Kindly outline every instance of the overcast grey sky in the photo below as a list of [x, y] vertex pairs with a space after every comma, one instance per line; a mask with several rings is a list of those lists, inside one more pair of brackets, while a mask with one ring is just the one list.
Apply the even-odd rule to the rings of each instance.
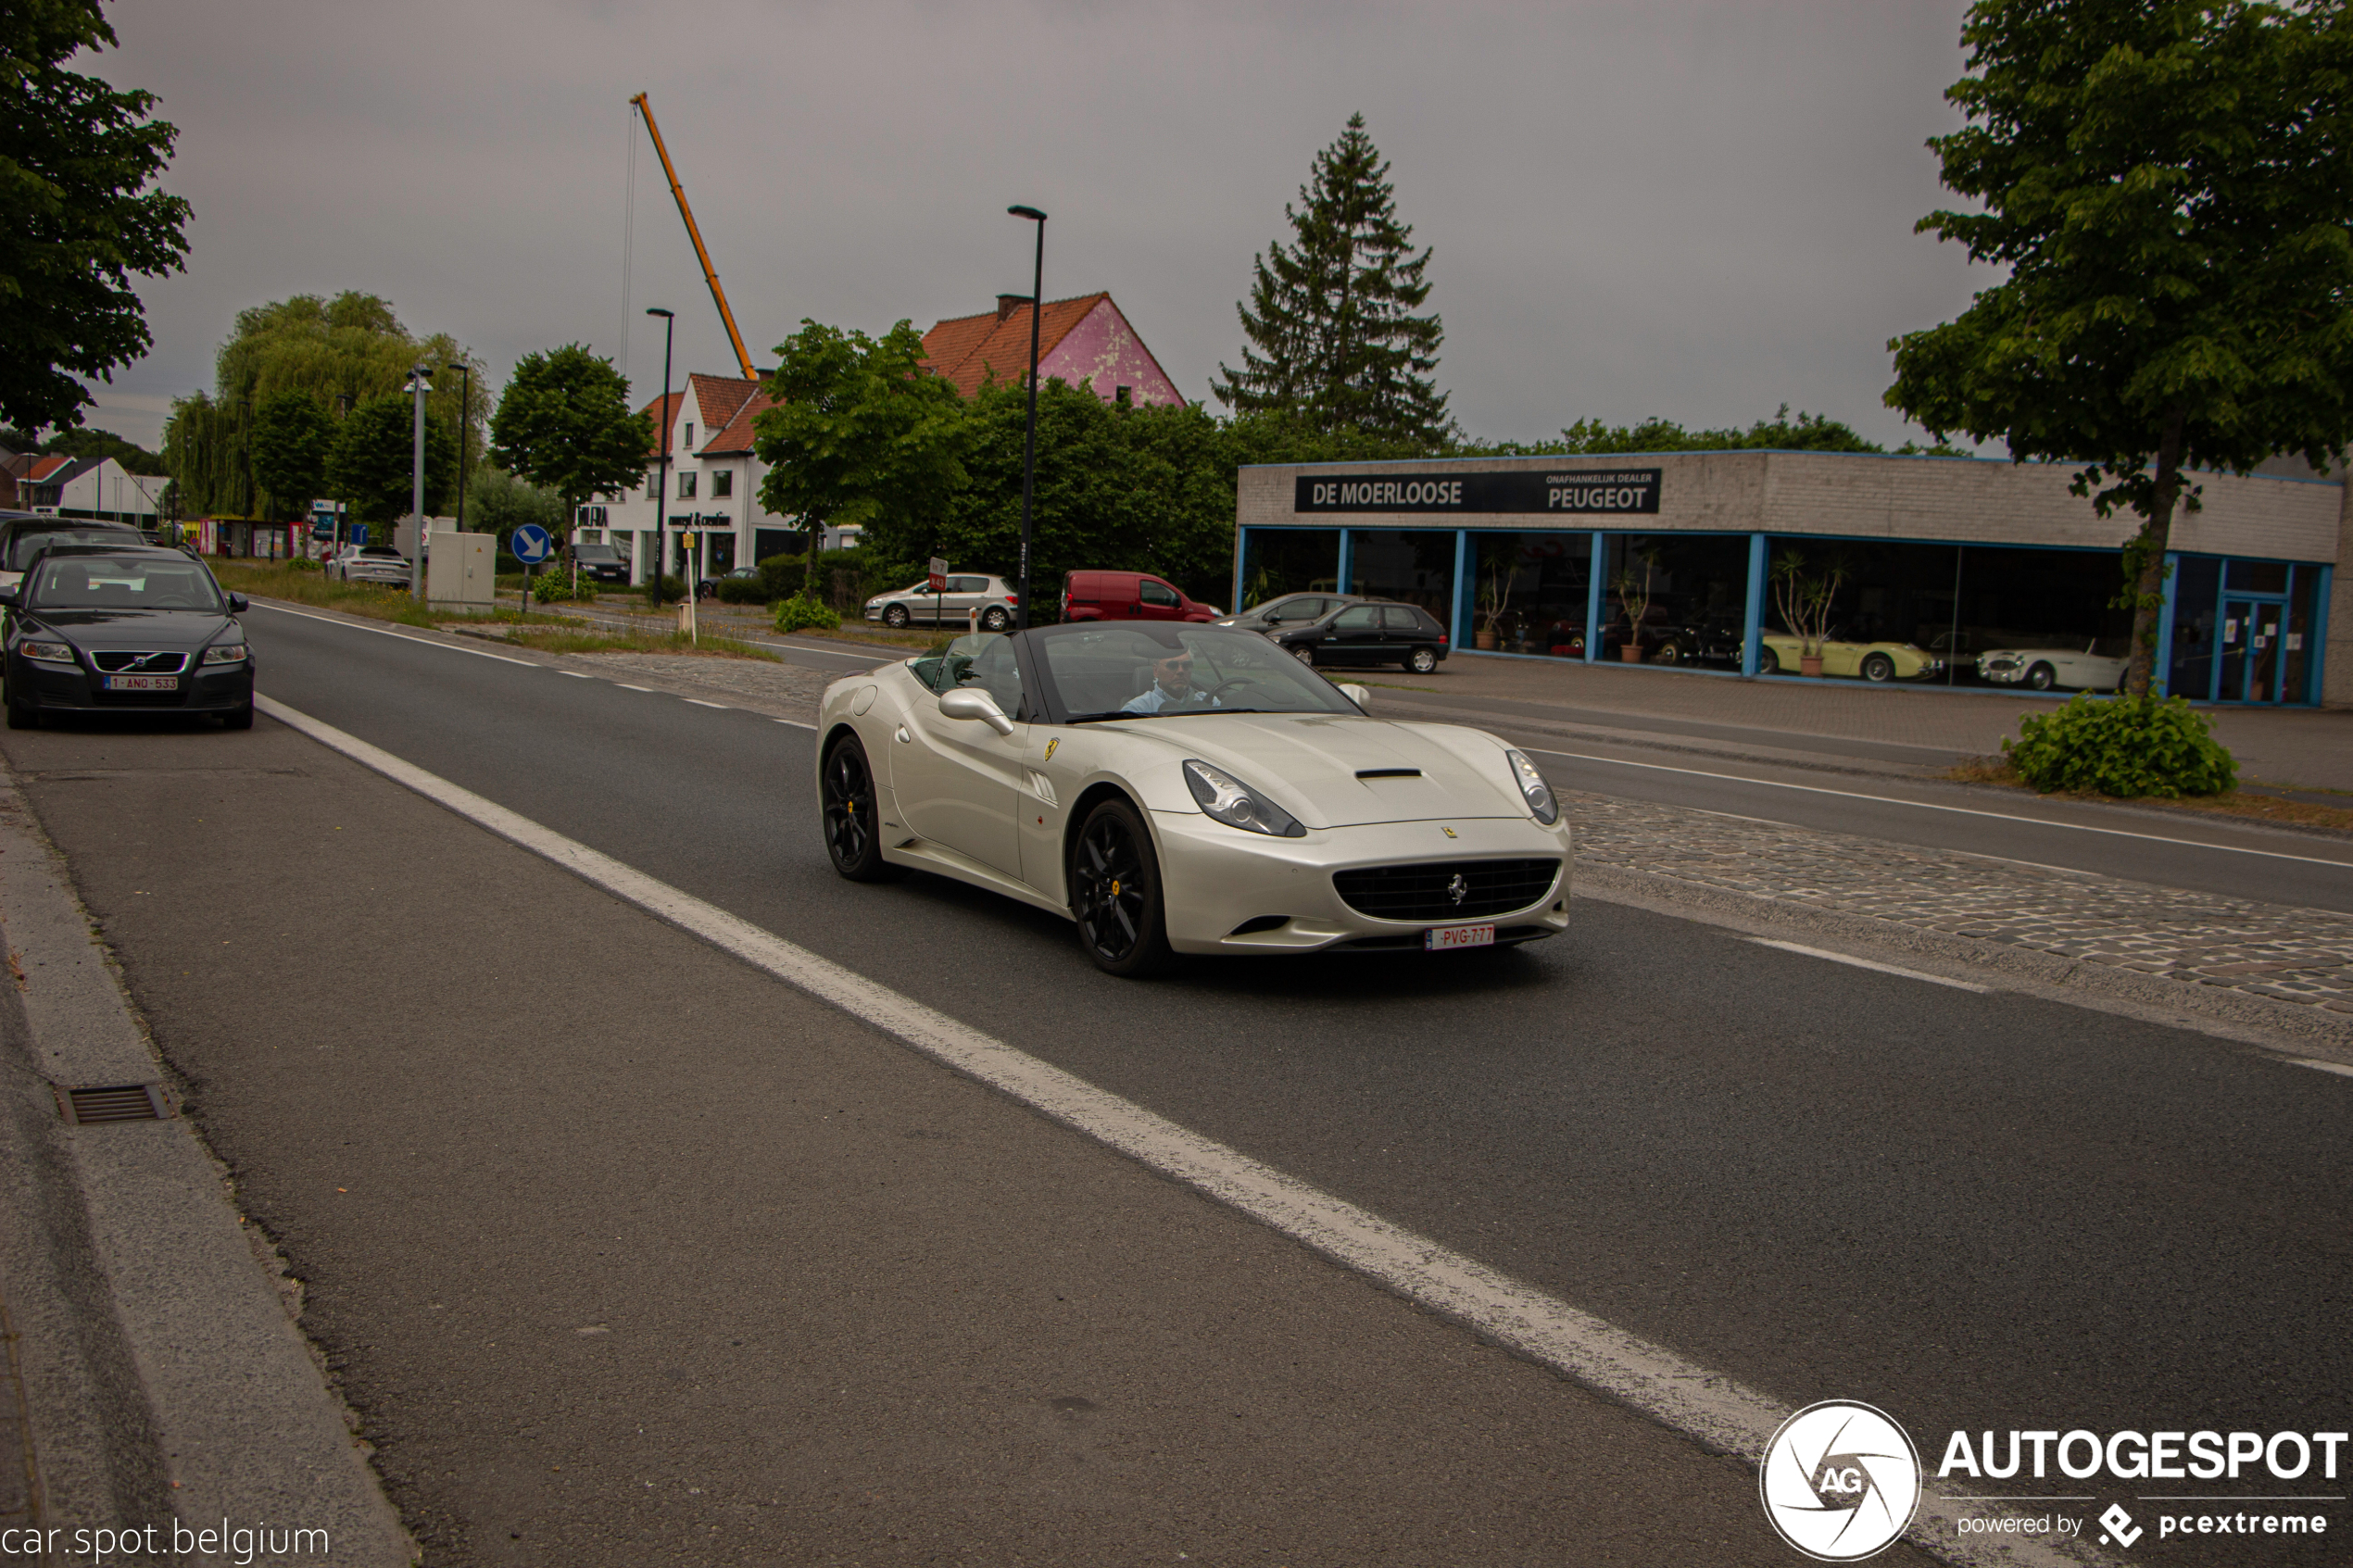
[[677, 310], [677, 371], [732, 372], [732, 357], [643, 132], [638, 130], [630, 316], [623, 314], [630, 95], [647, 90], [757, 362], [805, 318], [871, 330], [975, 312], [1028, 285], [1030, 226], [1003, 213], [1015, 201], [1048, 210], [1048, 297], [1107, 289], [1189, 397], [1240, 355], [1235, 304], [1316, 153], [1360, 110], [1391, 167], [1400, 214], [1427, 245], [1447, 337], [1438, 378], [1472, 434], [1536, 439], [1579, 417], [1744, 425], [1783, 403], [1841, 418], [1890, 445], [1912, 433], [1882, 405], [1889, 336], [1951, 316], [1991, 277], [1911, 226], [1947, 201], [1923, 141], [1957, 123], [1942, 92], [1961, 73], [1959, 0], [1613, 0], [1609, 3], [972, 3], [590, 0], [108, 0], [122, 46], [80, 68], [156, 92], [182, 135], [167, 187], [194, 203], [189, 270], [145, 288], [156, 348], [118, 377], [89, 421], [152, 444], [170, 397], [210, 385], [213, 355], [238, 308], [298, 293], [361, 289], [388, 297], [411, 330], [451, 332], [503, 376], [519, 354], [577, 339], [624, 359], [641, 398], [660, 383], [661, 343], [643, 307]]

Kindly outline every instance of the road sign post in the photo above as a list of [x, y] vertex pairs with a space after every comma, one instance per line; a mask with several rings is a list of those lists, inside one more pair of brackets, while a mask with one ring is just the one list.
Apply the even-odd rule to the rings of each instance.
[[525, 571], [522, 609], [527, 616], [531, 604], [531, 586], [534, 568], [547, 558], [553, 548], [552, 536], [541, 525], [526, 523], [516, 527], [510, 537], [510, 550]]
[[927, 563], [928, 586], [935, 595], [935, 626], [944, 625], [944, 592], [947, 585], [948, 562], [942, 558], [931, 558]]

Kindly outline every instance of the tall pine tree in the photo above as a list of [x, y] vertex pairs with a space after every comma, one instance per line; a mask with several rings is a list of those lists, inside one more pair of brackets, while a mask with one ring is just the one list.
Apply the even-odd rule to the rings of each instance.
[[1296, 237], [1290, 247], [1276, 240], [1255, 261], [1251, 298], [1237, 307], [1247, 339], [1240, 371], [1220, 365], [1225, 383], [1212, 384], [1216, 396], [1239, 413], [1263, 412], [1299, 418], [1318, 431], [1349, 430], [1436, 445], [1450, 428], [1446, 396], [1430, 381], [1443, 335], [1438, 314], [1414, 315], [1430, 292], [1425, 274], [1432, 251], [1412, 252], [1412, 228], [1398, 221], [1388, 166], [1354, 114], [1341, 138], [1318, 154], [1299, 207], [1285, 207]]

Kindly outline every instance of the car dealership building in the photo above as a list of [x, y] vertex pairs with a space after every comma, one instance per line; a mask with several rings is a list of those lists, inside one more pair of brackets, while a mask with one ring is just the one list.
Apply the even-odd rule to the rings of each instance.
[[[1773, 568], [1783, 561], [1818, 584], [1839, 573], [1829, 608], [1834, 636], [1916, 646], [1942, 660], [1932, 684], [1978, 684], [1976, 656], [1991, 649], [2045, 648], [2120, 658], [2128, 649], [2131, 612], [2114, 608], [2120, 582], [2119, 547], [2134, 531], [2129, 513], [2104, 520], [2070, 489], [2076, 467], [1975, 458], [1765, 450], [1249, 467], [1239, 474], [1235, 604], [1315, 586], [1416, 603], [1440, 617], [1456, 649], [1532, 657], [1694, 662], [1753, 676], [1774, 663], [1764, 640], [1785, 629]], [[2191, 474], [2202, 505], [2174, 517], [2158, 670], [2166, 690], [2204, 702], [2353, 705], [2353, 524], [2344, 483], [2285, 460], [2257, 475]], [[2332, 608], [2347, 646], [2328, 656]], [[1643, 629], [1629, 636], [1629, 599]]]

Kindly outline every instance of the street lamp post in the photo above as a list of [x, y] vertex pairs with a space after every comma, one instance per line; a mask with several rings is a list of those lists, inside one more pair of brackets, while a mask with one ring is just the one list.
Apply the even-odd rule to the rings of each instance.
[[658, 610], [662, 604], [662, 576], [666, 564], [666, 536], [665, 532], [666, 483], [671, 446], [671, 408], [668, 402], [669, 381], [672, 371], [672, 349], [675, 313], [666, 308], [651, 307], [645, 313], [665, 320], [665, 340], [663, 389], [658, 403], [662, 423], [656, 496], [656, 539], [650, 587], [651, 605]]
[[468, 444], [470, 433], [470, 363], [461, 361], [459, 368], [461, 375], [460, 420], [460, 446], [458, 481], [456, 528], [459, 533], [463, 533], [465, 492], [468, 462]]
[[426, 554], [428, 539], [424, 500], [425, 467], [425, 396], [432, 391], [424, 364], [414, 365], [406, 391], [413, 396], [413, 431], [412, 500], [415, 523], [412, 573], [412, 598], [421, 603], [426, 599]]
[[1006, 209], [1012, 215], [1036, 222], [1036, 258], [1032, 296], [1032, 319], [1019, 568], [1020, 596], [1017, 610], [1017, 629], [1026, 630], [1029, 624], [1031, 596], [1031, 563], [1040, 324], [1042, 307], [1042, 265], [1043, 233], [1048, 215], [1034, 207], [1015, 205]]

